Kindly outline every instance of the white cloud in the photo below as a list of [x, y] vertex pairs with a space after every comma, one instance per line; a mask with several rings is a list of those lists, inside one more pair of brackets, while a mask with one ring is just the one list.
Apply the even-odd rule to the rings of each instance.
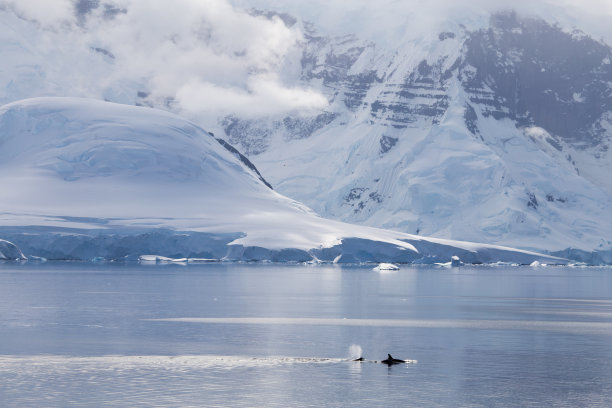
[[[299, 25], [289, 28], [279, 19], [254, 16], [248, 13], [249, 8], [270, 9], [289, 12], [308, 21], [314, 21], [317, 28], [332, 34], [353, 33], [394, 49], [399, 43], [435, 27], [444, 28], [449, 21], [467, 22], [473, 26], [486, 25], [489, 11], [510, 6], [523, 13], [536, 14], [569, 27], [576, 26], [595, 36], [612, 42], [612, 32], [609, 23], [612, 12], [612, 1], [602, 0], [517, 0], [510, 3], [486, 0], [292, 0], [101, 0], [104, 5], [112, 4], [126, 13], [119, 13], [112, 19], [105, 17], [105, 8], [101, 6], [94, 10], [82, 24], [77, 23], [74, 0], [0, 0], [0, 8], [8, 8], [26, 19], [37, 21], [42, 28], [50, 28], [53, 34], [42, 36], [32, 43], [45, 51], [40, 64], [43, 68], [50, 89], [63, 89], [65, 94], [111, 98], [126, 102], [135, 89], [150, 92], [150, 97], [160, 107], [167, 98], [175, 101], [174, 107], [190, 114], [192, 118], [230, 113], [252, 116], [301, 112], [306, 113], [325, 108], [327, 102], [321, 94], [294, 83], [286, 83], [280, 73], [289, 70], [292, 63], [299, 62], [298, 44], [302, 37]], [[114, 59], [89, 71], [84, 67], [91, 66], [90, 46], [112, 52]]]
[[374, 40], [379, 44], [386, 44], [392, 47], [407, 36], [417, 36], [421, 32], [430, 31], [433, 26], [443, 28], [450, 23], [459, 21], [475, 26], [487, 25], [489, 13], [498, 10], [513, 9], [523, 14], [536, 15], [551, 22], [558, 22], [566, 26], [575, 26], [598, 38], [603, 38], [612, 43], [612, 31], [609, 26], [612, 15], [612, 0], [514, 0], [510, 2], [506, 0], [314, 0], [228, 0], [237, 7], [271, 9], [287, 12], [315, 23], [318, 28], [328, 33], [337, 35], [353, 33], [363, 38]]
[[[98, 80], [108, 86], [121, 86], [127, 83], [138, 84], [156, 101], [175, 100], [174, 107], [190, 112], [194, 116], [201, 114], [209, 117], [223, 113], [250, 114], [280, 114], [292, 112], [306, 112], [324, 107], [328, 104], [323, 96], [311, 90], [284, 83], [276, 73], [282, 70], [288, 55], [296, 46], [301, 37], [300, 30], [288, 28], [280, 19], [252, 15], [231, 5], [225, 0], [105, 0], [77, 25], [74, 0], [0, 0], [0, 6], [8, 7], [22, 17], [39, 23], [42, 28], [53, 29], [55, 41], [75, 47], [82, 47], [84, 53], [88, 53], [90, 47], [106, 50], [113, 55], [112, 68], [107, 76]], [[109, 20], [106, 10], [107, 5], [123, 10]], [[82, 90], [69, 90], [70, 94], [88, 93]], [[72, 61], [67, 60], [66, 65], [75, 63], [73, 54]], [[79, 75], [85, 76], [89, 74], [86, 70]]]
[[74, 4], [72, 0], [0, 0], [0, 8], [11, 8], [15, 13], [26, 19], [38, 22], [46, 27], [51, 27], [55, 28], [63, 24], [74, 22]]
[[[88, 24], [89, 34], [112, 51], [116, 58], [117, 76], [147, 77], [152, 99], [174, 97], [178, 107], [194, 114], [202, 113], [277, 114], [292, 111], [307, 111], [327, 106], [324, 98], [310, 90], [286, 86], [273, 74], [282, 68], [287, 55], [301, 37], [300, 31], [288, 28], [279, 18], [256, 17], [232, 6], [226, 0], [178, 0], [171, 2], [163, 0], [128, 0], [122, 5], [128, 12], [119, 16], [110, 24], [98, 16], [90, 18]], [[269, 92], [272, 87], [277, 92]]]
[[275, 75], [268, 74], [249, 77], [247, 89], [235, 87], [224, 87], [208, 82], [195, 81], [186, 84], [178, 90], [176, 96], [177, 102], [181, 108], [192, 114], [197, 113], [202, 110], [207, 111], [213, 110], [223, 114], [235, 114], [245, 117], [253, 117], [271, 115], [282, 113], [308, 113], [325, 108], [327, 104], [326, 98], [315, 91], [296, 88], [290, 88], [281, 85]]

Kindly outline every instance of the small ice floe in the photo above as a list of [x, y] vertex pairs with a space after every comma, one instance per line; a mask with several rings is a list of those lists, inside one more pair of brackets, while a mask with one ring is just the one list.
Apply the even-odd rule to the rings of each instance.
[[536, 260], [537, 261], [533, 261], [530, 265], [532, 267], [538, 267], [542, 266], [543, 267], [547, 266], [547, 264], [542, 263]]
[[486, 264], [487, 266], [498, 267], [508, 267], [508, 266], [512, 267], [516, 267], [520, 266], [520, 264], [515, 262], [510, 262], [496, 261], [498, 262], [494, 262]]
[[158, 255], [140, 255], [139, 258], [139, 262], [147, 264], [171, 264], [169, 263], [178, 264], [194, 264], [209, 263], [222, 262], [218, 259], [214, 258], [174, 258], [166, 257]]
[[572, 263], [568, 264], [568, 267], [578, 268], [587, 267], [589, 266], [589, 264], [584, 262], [574, 262], [576, 263]]
[[187, 263], [188, 258], [172, 258], [156, 255], [140, 255], [139, 258], [139, 262], [144, 263], [180, 263], [182, 264]]
[[380, 271], [396, 271], [400, 269], [399, 266], [391, 263], [380, 263], [379, 265], [374, 268], [373, 269], [373, 270]]
[[463, 263], [458, 256], [452, 256], [451, 259], [451, 266], [453, 267], [457, 267], [463, 265]]
[[450, 262], [440, 263], [435, 263], [435, 265], [447, 267], [458, 267], [464, 265], [464, 264], [460, 259], [458, 256], [452, 256]]
[[187, 258], [187, 262], [191, 264], [194, 263], [209, 263], [220, 262], [220, 260], [219, 259], [209, 258]]

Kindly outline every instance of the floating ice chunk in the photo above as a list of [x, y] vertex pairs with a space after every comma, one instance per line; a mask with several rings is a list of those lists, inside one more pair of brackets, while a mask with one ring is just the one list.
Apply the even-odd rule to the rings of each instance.
[[388, 271], [397, 270], [401, 269], [397, 265], [389, 263], [381, 263], [376, 267], [375, 266], [374, 270], [381, 271]]
[[463, 263], [458, 256], [452, 256], [451, 259], [451, 266], [456, 267], [461, 266]]
[[534, 261], [529, 265], [533, 267], [547, 266], [547, 265], [536, 260], [537, 261]]
[[440, 263], [438, 262], [434, 264], [436, 265], [446, 267], [458, 267], [464, 265], [464, 264], [460, 259], [458, 256], [455, 255], [451, 257], [451, 261], [449, 262]]
[[157, 256], [155, 255], [143, 255], [139, 256], [139, 262], [148, 263], [156, 263], [157, 261]]
[[31, 262], [47, 262], [47, 258], [38, 256], [30, 255], [28, 257], [28, 261]]
[[186, 263], [188, 262], [188, 258], [171, 258], [158, 255], [142, 255], [140, 256], [139, 257], [139, 262], [146, 263]]
[[508, 262], [499, 261], [487, 264], [487, 265], [491, 266], [495, 266], [502, 267], [507, 266], [516, 267], [521, 266], [521, 264], [514, 262]]
[[209, 263], [220, 262], [220, 260], [219, 259], [211, 258], [188, 258], [187, 261], [189, 263]]

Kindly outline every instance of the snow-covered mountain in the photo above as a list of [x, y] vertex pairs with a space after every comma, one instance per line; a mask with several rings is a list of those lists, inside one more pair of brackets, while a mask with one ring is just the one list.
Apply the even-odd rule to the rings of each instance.
[[[28, 99], [0, 107], [0, 236], [17, 245], [26, 255], [57, 259], [126, 259], [151, 254], [173, 257], [191, 257], [238, 260], [311, 261], [349, 262], [376, 261], [425, 262], [448, 261], [454, 254], [469, 262], [509, 261], [527, 263], [534, 261], [560, 261], [536, 254], [495, 246], [422, 238], [401, 233], [351, 225], [323, 219], [304, 206], [273, 191], [250, 162], [232, 148], [192, 123], [165, 111], [78, 98], [51, 98]], [[11, 259], [21, 258], [19, 250], [2, 239], [0, 250], [11, 252]]]
[[[557, 253], [591, 262], [612, 262], [612, 157], [609, 150], [612, 138], [612, 51], [606, 43], [573, 28], [570, 18], [555, 20], [564, 10], [557, 8], [543, 19], [535, 15], [467, 7], [433, 21], [423, 14], [395, 15], [388, 10], [366, 15], [357, 6], [348, 9], [339, 25], [336, 15], [317, 2], [311, 7], [290, 7], [297, 2], [265, 0], [250, 2], [232, 1], [244, 7], [256, 5], [258, 10], [230, 9], [232, 27], [253, 24], [253, 31], [230, 31], [246, 44], [223, 40], [222, 8], [189, 8], [192, 18], [184, 22], [180, 7], [155, 31], [139, 31], [140, 12], [150, 19], [156, 10], [137, 0], [121, 1], [77, 1], [68, 18], [46, 22], [16, 6], [0, 6], [0, 50], [6, 57], [0, 63], [0, 102], [44, 95], [76, 95], [136, 105], [145, 105], [178, 112], [213, 132], [245, 154], [277, 192], [302, 202], [324, 217], [425, 236], [483, 242]], [[226, 72], [211, 74], [212, 66], [233, 60]], [[328, 103], [323, 109], [314, 92], [324, 96]]]
[[300, 80], [317, 87], [327, 94], [331, 107], [317, 116], [300, 119], [289, 117], [247, 121], [231, 117], [222, 122], [229, 141], [247, 153], [280, 192], [302, 201], [321, 214], [351, 222], [395, 229], [413, 233], [459, 239], [474, 239], [539, 250], [562, 251], [570, 248], [609, 254], [612, 243], [612, 156], [609, 151], [612, 139], [612, 49], [577, 30], [570, 32], [539, 19], [506, 12], [492, 15], [488, 26], [476, 29], [454, 26], [402, 44], [392, 52], [352, 35], [338, 38], [322, 37], [309, 31], [304, 44]]

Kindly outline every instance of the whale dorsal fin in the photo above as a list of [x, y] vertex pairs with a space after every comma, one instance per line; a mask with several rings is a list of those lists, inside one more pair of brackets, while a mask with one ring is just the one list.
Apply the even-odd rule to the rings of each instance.
[[391, 360], [394, 358], [389, 354], [388, 355], [388, 359]]

